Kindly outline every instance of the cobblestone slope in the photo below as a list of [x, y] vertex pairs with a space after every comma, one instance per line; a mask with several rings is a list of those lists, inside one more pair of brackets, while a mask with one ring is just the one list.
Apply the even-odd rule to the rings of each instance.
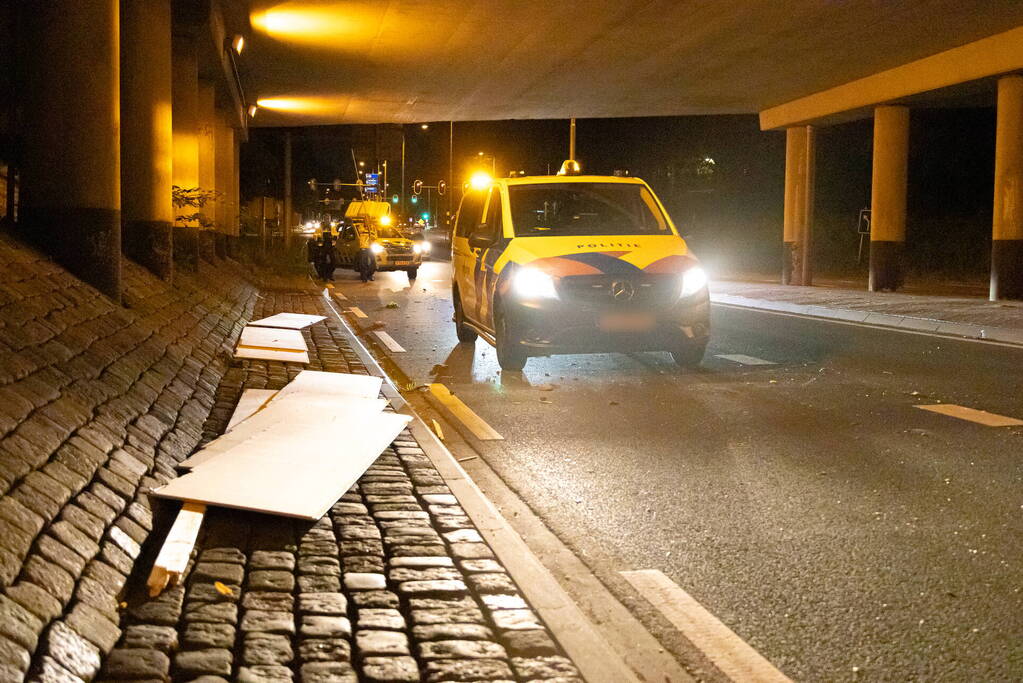
[[90, 680], [98, 674], [104, 657], [122, 637], [119, 599], [154, 522], [146, 490], [174, 477], [173, 465], [196, 447], [229, 358], [229, 350], [255, 305], [256, 293], [228, 263], [200, 276], [181, 275], [171, 287], [129, 262], [124, 263], [124, 307], [117, 306], [46, 258], [0, 234], [0, 680], [13, 681], [28, 677], [51, 681]]
[[[205, 680], [341, 682], [487, 681], [578, 680], [578, 675], [476, 530], [414, 438], [406, 430], [329, 513], [313, 525], [278, 517], [216, 509], [209, 510], [186, 583], [154, 599], [133, 603], [126, 616], [123, 635], [106, 662], [101, 677], [116, 680]], [[202, 434], [209, 440], [223, 431], [243, 388], [282, 388], [303, 366], [275, 362], [244, 361], [227, 371]], [[312, 369], [366, 373], [334, 320], [306, 329]], [[318, 296], [269, 292], [256, 306], [255, 317], [284, 311], [326, 314]]]

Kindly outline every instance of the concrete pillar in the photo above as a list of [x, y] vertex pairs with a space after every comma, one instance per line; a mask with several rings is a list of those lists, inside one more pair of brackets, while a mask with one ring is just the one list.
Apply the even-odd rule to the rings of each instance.
[[782, 279], [783, 284], [802, 285], [812, 285], [812, 237], [813, 207], [815, 195], [815, 130], [810, 126], [800, 126], [786, 129], [786, 158], [783, 230], [784, 247]]
[[992, 239], [992, 252], [990, 282], [990, 299], [1023, 299], [1023, 76], [1013, 75], [999, 78], [998, 87]]
[[217, 254], [222, 258], [227, 255], [225, 238], [232, 233], [232, 221], [237, 211], [237, 206], [232, 200], [234, 181], [232, 176], [233, 170], [235, 141], [234, 130], [228, 122], [228, 113], [217, 110], [215, 117], [214, 139], [215, 143], [215, 170], [217, 197], [215, 204], [214, 217], [218, 239]]
[[291, 226], [291, 221], [293, 209], [292, 192], [292, 138], [291, 131], [285, 131], [284, 136], [284, 199], [283, 218], [281, 223], [284, 237], [285, 251], [289, 253], [292, 239]]
[[[198, 128], [198, 187], [204, 191], [216, 191], [215, 136], [215, 92], [213, 83], [199, 79], [198, 84], [197, 114]], [[207, 261], [213, 261], [215, 257], [215, 243], [214, 228], [209, 225], [201, 225], [199, 229], [199, 242], [200, 256]], [[215, 201], [210, 201], [198, 211], [204, 216], [203, 223], [214, 223]]]
[[903, 253], [906, 229], [906, 198], [909, 130], [909, 109], [903, 106], [883, 106], [875, 109], [874, 121], [869, 281], [868, 286], [870, 291], [896, 290], [903, 285]]
[[119, 40], [119, 9], [117, 0], [53, 0], [24, 7], [27, 88], [21, 93], [23, 108], [23, 135], [21, 223], [28, 238], [53, 255], [65, 268], [119, 302], [121, 286], [121, 248]]
[[[172, 60], [173, 146], [173, 184], [179, 188], [189, 189], [199, 187], [199, 126], [198, 63], [195, 37], [187, 33], [174, 33], [173, 38]], [[183, 227], [177, 220], [174, 242], [174, 255], [178, 265], [189, 270], [197, 270], [199, 249], [197, 227]], [[176, 215], [189, 215], [197, 211], [195, 207], [175, 207]]]
[[121, 180], [122, 196], [122, 243], [124, 254], [164, 279], [171, 279], [173, 272], [173, 233], [174, 211], [172, 203], [173, 159], [171, 84], [171, 0], [123, 0], [121, 19], [121, 107], [124, 114], [122, 118]]

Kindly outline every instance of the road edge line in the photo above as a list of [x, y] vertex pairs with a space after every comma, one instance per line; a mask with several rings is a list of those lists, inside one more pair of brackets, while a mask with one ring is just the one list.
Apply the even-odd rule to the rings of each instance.
[[619, 571], [620, 575], [645, 599], [659, 611], [723, 673], [734, 681], [757, 681], [781, 683], [793, 683], [788, 677], [662, 572], [656, 569]]
[[[353, 349], [370, 373], [383, 379], [383, 392], [394, 408], [412, 416], [409, 428], [461, 505], [544, 623], [588, 683], [612, 683], [639, 682], [639, 678], [617, 654], [599, 631], [458, 463], [453, 455], [402, 396], [379, 364], [331, 302], [329, 294], [323, 297], [348, 337]], [[393, 396], [401, 403], [396, 405]]]

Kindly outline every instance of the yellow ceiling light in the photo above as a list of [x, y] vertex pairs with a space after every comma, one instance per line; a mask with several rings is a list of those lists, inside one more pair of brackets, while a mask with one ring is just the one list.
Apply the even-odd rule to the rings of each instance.
[[288, 96], [261, 98], [257, 100], [258, 106], [267, 110], [299, 114], [320, 115], [337, 113], [345, 107], [348, 101], [348, 96]]
[[256, 29], [278, 40], [305, 43], [316, 43], [337, 46], [337, 40], [352, 37], [359, 32], [359, 26], [353, 21], [340, 3], [331, 5], [316, 4], [308, 2], [288, 2], [277, 5], [266, 10], [253, 12], [250, 17], [251, 24]]
[[239, 34], [234, 37], [232, 42], [232, 46], [235, 52], [240, 55], [245, 47], [245, 39], [243, 35]]

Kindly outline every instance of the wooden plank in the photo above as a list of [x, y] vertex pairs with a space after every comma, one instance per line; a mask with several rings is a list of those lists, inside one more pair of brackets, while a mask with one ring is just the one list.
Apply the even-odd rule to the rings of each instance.
[[325, 316], [290, 313], [279, 313], [272, 316], [249, 322], [249, 326], [295, 329], [303, 329], [323, 320], [325, 320]]
[[270, 399], [278, 392], [274, 390], [252, 389], [244, 390], [234, 411], [225, 432], [229, 432], [241, 422], [247, 419], [265, 406]]
[[176, 585], [185, 571], [203, 520], [206, 505], [185, 500], [161, 548], [147, 582], [150, 597], [156, 597], [168, 586]]
[[313, 520], [319, 519], [339, 499], [405, 428], [411, 417], [392, 413], [380, 413], [371, 417], [360, 416], [324, 420], [316, 428], [303, 434], [301, 439], [285, 438], [277, 431], [234, 448], [153, 492], [160, 497], [202, 502], [207, 504]]

